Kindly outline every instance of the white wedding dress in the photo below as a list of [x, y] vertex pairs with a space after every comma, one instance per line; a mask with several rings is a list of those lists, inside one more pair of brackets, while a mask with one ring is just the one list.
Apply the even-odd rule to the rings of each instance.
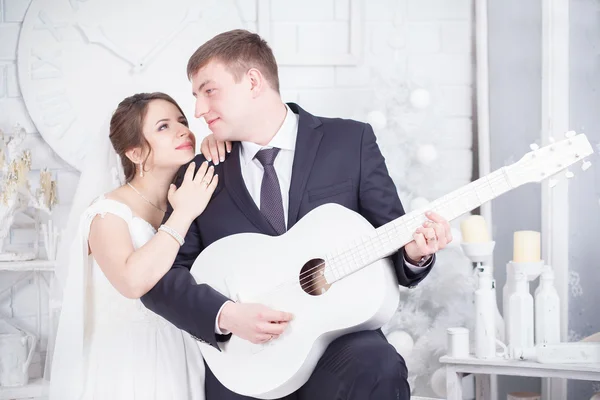
[[132, 400], [136, 399], [153, 400], [204, 400], [204, 365], [201, 353], [193, 338], [144, 306], [140, 300], [126, 298], [113, 287], [92, 257], [87, 255], [87, 240], [92, 220], [98, 215], [103, 217], [110, 212], [127, 222], [134, 247], [139, 248], [156, 234], [154, 227], [146, 221], [134, 215], [129, 207], [123, 203], [100, 196], [82, 215], [77, 238], [72, 249], [69, 276], [64, 301], [63, 313], [59, 325], [50, 386], [50, 400], [83, 399], [116, 400]]

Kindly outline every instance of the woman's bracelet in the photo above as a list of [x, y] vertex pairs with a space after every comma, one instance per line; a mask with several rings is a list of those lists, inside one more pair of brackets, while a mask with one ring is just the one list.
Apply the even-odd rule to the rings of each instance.
[[164, 224], [159, 227], [158, 231], [162, 231], [168, 234], [172, 237], [178, 242], [180, 246], [183, 246], [184, 242], [184, 238], [176, 231], [172, 228]]

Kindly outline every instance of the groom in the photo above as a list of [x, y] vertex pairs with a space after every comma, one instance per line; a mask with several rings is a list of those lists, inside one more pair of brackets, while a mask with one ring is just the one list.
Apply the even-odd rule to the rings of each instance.
[[[287, 313], [257, 304], [235, 303], [205, 284], [196, 284], [189, 270], [202, 249], [223, 237], [244, 232], [281, 235], [311, 210], [325, 203], [337, 203], [358, 212], [376, 228], [403, 215], [404, 211], [370, 126], [356, 121], [313, 116], [294, 103], [282, 103], [279, 91], [278, 68], [271, 49], [258, 35], [244, 30], [233, 30], [218, 35], [201, 46], [190, 58], [187, 70], [196, 102], [195, 117], [205, 119], [216, 140], [235, 142], [226, 162], [216, 165], [215, 173], [219, 175], [219, 184], [206, 210], [191, 226], [172, 268], [142, 300], [147, 307], [200, 340], [215, 346], [231, 334], [256, 343], [267, 341], [283, 332], [290, 317]], [[313, 400], [348, 399], [409, 400], [410, 392], [404, 360], [386, 340], [380, 330], [359, 332], [340, 337], [329, 345], [306, 384], [287, 398]], [[412, 288], [425, 278], [434, 264], [436, 251], [445, 247], [451, 240], [449, 223], [433, 212], [429, 221], [417, 230], [412, 241], [392, 257], [399, 283]], [[207, 367], [206, 376], [207, 400], [235, 400], [248, 398], [231, 392], [222, 386]], [[183, 166], [176, 180], [178, 187], [187, 166]], [[199, 154], [195, 160], [197, 169], [205, 158]], [[165, 222], [173, 210], [169, 206]]]

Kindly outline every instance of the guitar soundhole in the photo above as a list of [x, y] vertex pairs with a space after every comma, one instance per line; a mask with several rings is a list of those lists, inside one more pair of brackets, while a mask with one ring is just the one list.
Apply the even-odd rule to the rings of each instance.
[[324, 275], [325, 267], [325, 263], [323, 259], [312, 259], [305, 264], [301, 270], [299, 277], [299, 281], [303, 290], [310, 295], [317, 296], [326, 292], [331, 286], [327, 281]]

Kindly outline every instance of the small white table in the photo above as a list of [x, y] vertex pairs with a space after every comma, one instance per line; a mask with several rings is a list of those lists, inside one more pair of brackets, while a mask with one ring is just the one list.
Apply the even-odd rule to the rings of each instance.
[[596, 381], [600, 381], [600, 364], [544, 364], [533, 362], [514, 360], [497, 359], [483, 360], [472, 357], [468, 358], [453, 358], [445, 356], [440, 358], [440, 362], [446, 365], [447, 400], [463, 400], [461, 380], [466, 373], [474, 374], [479, 378], [476, 390], [476, 399], [492, 399], [490, 379], [492, 375], [505, 375], [550, 378], [558, 378]]

